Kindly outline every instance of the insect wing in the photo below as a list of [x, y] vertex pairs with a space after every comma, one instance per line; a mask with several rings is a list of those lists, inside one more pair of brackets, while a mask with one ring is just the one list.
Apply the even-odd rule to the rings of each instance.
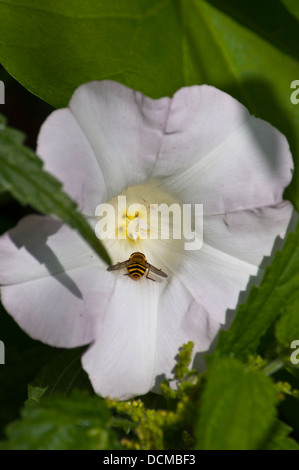
[[129, 260], [126, 261], [117, 263], [117, 264], [110, 266], [107, 268], [107, 271], [114, 271], [122, 269], [127, 267], [129, 263]]
[[166, 273], [165, 273], [160, 269], [159, 269], [148, 263], [146, 263], [146, 267], [151, 271], [156, 274], [162, 277], [168, 277]]

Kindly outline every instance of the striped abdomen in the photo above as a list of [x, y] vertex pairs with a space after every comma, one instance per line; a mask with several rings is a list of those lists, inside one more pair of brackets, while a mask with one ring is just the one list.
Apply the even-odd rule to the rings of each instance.
[[129, 275], [133, 280], [137, 280], [141, 278], [145, 273], [147, 268], [141, 264], [136, 262], [135, 263], [131, 263], [131, 264], [127, 266], [127, 268]]

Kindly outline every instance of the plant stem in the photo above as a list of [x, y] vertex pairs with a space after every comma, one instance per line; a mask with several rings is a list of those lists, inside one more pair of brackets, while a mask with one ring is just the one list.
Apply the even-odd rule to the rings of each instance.
[[269, 363], [264, 367], [263, 366], [262, 371], [268, 376], [269, 376], [273, 374], [279, 370], [284, 367], [284, 362], [281, 358], [277, 358]]

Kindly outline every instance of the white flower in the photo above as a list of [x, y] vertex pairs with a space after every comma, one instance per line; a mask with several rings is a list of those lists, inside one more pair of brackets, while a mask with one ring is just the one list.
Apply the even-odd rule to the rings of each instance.
[[[269, 124], [250, 115], [244, 106], [223, 92], [208, 86], [195, 86], [179, 90], [173, 97], [153, 100], [113, 81], [83, 84], [74, 94], [68, 108], [53, 112], [42, 127], [38, 142], [38, 153], [45, 162], [45, 168], [64, 183], [64, 188], [76, 202], [95, 229], [99, 219], [94, 213], [100, 204], [109, 202], [115, 208], [118, 195], [126, 196], [127, 205], [118, 215], [115, 231], [124, 234], [124, 238], [103, 240], [114, 263], [122, 262], [137, 250], [145, 255], [149, 263], [162, 270], [168, 275], [167, 279], [155, 276], [156, 283], [144, 277], [136, 282], [121, 271], [108, 272], [107, 267], [91, 250], [77, 233], [54, 218], [33, 215], [25, 218], [0, 240], [0, 278], [3, 305], [29, 335], [51, 345], [68, 348], [91, 344], [81, 359], [97, 394], [125, 399], [145, 393], [157, 385], [162, 378], [170, 376], [179, 347], [190, 339], [195, 345], [195, 353], [208, 351], [220, 327], [225, 323], [227, 310], [236, 308], [240, 292], [246, 289], [250, 277], [261, 273], [260, 265], [264, 257], [270, 255], [277, 236], [284, 237], [292, 214], [292, 204], [282, 200], [283, 191], [290, 181], [293, 165], [287, 142], [283, 135]], [[139, 212], [128, 214], [129, 204], [144, 205], [148, 214], [150, 204], [204, 204], [203, 245], [199, 250], [185, 250], [183, 240], [155, 239], [158, 227]], [[203, 357], [197, 354], [197, 363], [198, 367]]]

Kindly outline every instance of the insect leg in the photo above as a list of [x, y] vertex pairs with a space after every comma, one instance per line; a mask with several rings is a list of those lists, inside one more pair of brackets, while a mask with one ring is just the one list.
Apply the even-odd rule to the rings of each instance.
[[150, 270], [148, 269], [147, 271], [146, 278], [151, 280], [155, 282], [156, 282], [156, 280], [149, 277], [149, 274]]

